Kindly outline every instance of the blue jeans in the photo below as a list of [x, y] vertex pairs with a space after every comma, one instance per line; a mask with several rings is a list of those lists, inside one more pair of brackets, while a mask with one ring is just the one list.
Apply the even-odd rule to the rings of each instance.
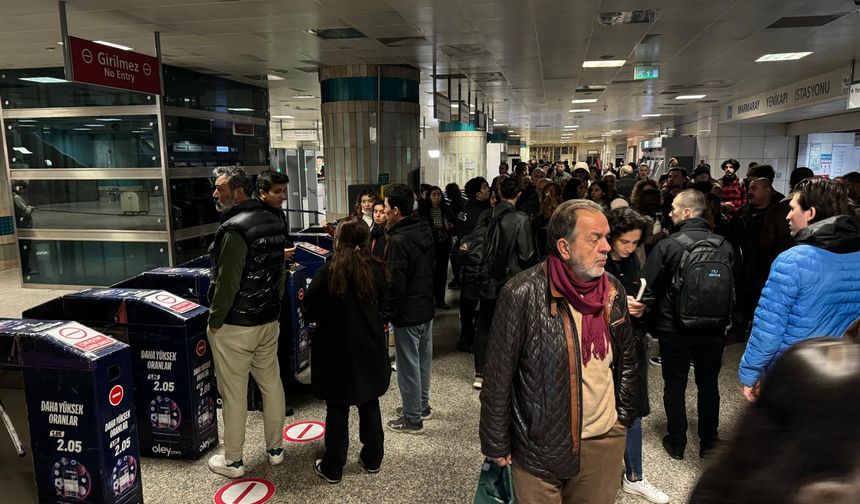
[[627, 433], [626, 445], [624, 455], [624, 461], [626, 474], [628, 481], [636, 481], [641, 480], [643, 476], [642, 461], [642, 437], [641, 418], [637, 418]]
[[395, 349], [397, 369], [397, 379], [402, 401], [403, 413], [409, 423], [421, 425], [421, 412], [429, 406], [432, 357], [432, 319], [425, 323], [407, 327], [395, 326]]

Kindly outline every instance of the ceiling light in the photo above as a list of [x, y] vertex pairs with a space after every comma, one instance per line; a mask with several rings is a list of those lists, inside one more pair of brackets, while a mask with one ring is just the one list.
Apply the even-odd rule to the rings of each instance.
[[580, 126], [578, 125], [569, 125], [562, 127], [565, 129], [572, 129], [577, 128]]
[[296, 99], [312, 99], [316, 98], [316, 96], [312, 95], [295, 95], [291, 98]]
[[228, 107], [227, 109], [228, 111], [237, 112], [252, 112], [255, 110], [252, 108], [248, 108], [242, 107], [234, 108]]
[[274, 119], [294, 119], [295, 117], [291, 115], [275, 115], [271, 117]]
[[271, 74], [267, 74], [267, 80], [272, 81], [286, 80], [282, 77], [277, 75]]
[[626, 62], [626, 60], [590, 60], [588, 61], [584, 61], [582, 65], [583, 68], [598, 68], [619, 67], [623, 66]]
[[494, 127], [495, 126], [499, 126], [499, 127], [503, 126], [507, 126], [509, 124], [505, 123], [495, 123]]
[[32, 154], [31, 150], [30, 152], [26, 147], [13, 147], [13, 150], [18, 152], [22, 154]]
[[642, 114], [642, 117], [659, 117], [663, 115], [659, 113], [652, 113], [650, 114]]
[[113, 122], [118, 121], [122, 121], [122, 119], [118, 118], [95, 118], [96, 121]]
[[92, 129], [90, 128], [81, 127], [79, 128], [73, 128], [74, 131], [89, 131]]
[[22, 123], [35, 123], [39, 121], [32, 119], [31, 119], [21, 119], [17, 122]]
[[514, 133], [514, 130], [508, 130], [507, 133]]
[[792, 53], [780, 53], [766, 54], [754, 61], [757, 62], [765, 62], [782, 61], [797, 60], [805, 57], [813, 53], [811, 52], [794, 52]]
[[701, 94], [703, 95], [680, 95], [674, 98], [677, 100], [693, 100], [705, 98], [707, 95]]
[[609, 131], [612, 132], [610, 133], [617, 134], [623, 132], [623, 130], [618, 129], [614, 129]]
[[600, 143], [604, 141], [601, 139], [595, 139], [593, 140], [588, 140], [587, 144], [588, 143]]
[[571, 100], [572, 105], [573, 104], [578, 104], [595, 103], [599, 100], [597, 99], [575, 99]]
[[104, 127], [104, 124], [85, 124], [82, 126], [86, 127], [95, 128], [99, 128]]
[[457, 103], [453, 103], [449, 105], [451, 106], [449, 107], [454, 108], [459, 108], [459, 104]]
[[128, 51], [132, 50], [132, 48], [127, 46], [122, 45], [104, 41], [97, 40], [93, 42], [103, 45], [111, 47], [122, 50]]
[[64, 83], [69, 81], [59, 78], [51, 77], [23, 77], [18, 80], [40, 83], [44, 84], [57, 83]]
[[571, 113], [590, 112], [590, 109], [586, 108], [580, 108], [578, 109], [570, 109], [569, 112]]

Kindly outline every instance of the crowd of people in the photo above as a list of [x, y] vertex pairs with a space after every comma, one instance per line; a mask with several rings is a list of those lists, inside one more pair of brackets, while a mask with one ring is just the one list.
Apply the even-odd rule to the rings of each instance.
[[[459, 186], [422, 186], [417, 193], [404, 184], [387, 185], [382, 196], [366, 190], [357, 199], [354, 213], [334, 226], [334, 258], [316, 274], [305, 297], [308, 319], [318, 323], [312, 351], [313, 390], [327, 405], [326, 455], [313, 465], [318, 475], [329, 483], [339, 483], [346, 459], [349, 407], [358, 406], [362, 449], [359, 462], [368, 473], [380, 471], [383, 457], [383, 425], [392, 433], [421, 434], [432, 416], [431, 389], [434, 315], [459, 296], [459, 351], [475, 354], [473, 387], [481, 392], [480, 440], [483, 454], [500, 466], [510, 466], [517, 502], [613, 502], [619, 488], [655, 503], [669, 502], [669, 496], [646, 480], [642, 459], [642, 418], [650, 413], [647, 387], [649, 362], [661, 369], [667, 426], [662, 445], [669, 456], [679, 460], [686, 456], [688, 421], [685, 400], [689, 370], [693, 368], [697, 390], [698, 456], [722, 460], [738, 447], [736, 439], [724, 445], [719, 436], [720, 400], [718, 385], [726, 343], [747, 342], [739, 368], [740, 393], [757, 408], [769, 396], [768, 408], [794, 371], [777, 372], [781, 354], [815, 337], [841, 337], [860, 316], [860, 227], [857, 173], [835, 180], [817, 178], [807, 167], [791, 172], [789, 197], [774, 189], [775, 171], [770, 165], [750, 166], [742, 179], [739, 162], [731, 158], [720, 164], [721, 177], [715, 178], [704, 160], [691, 172], [671, 161], [668, 172], [653, 180], [648, 164], [595, 167], [582, 163], [519, 162], [512, 173], [504, 162], [492, 182], [478, 176]], [[214, 271], [215, 299], [226, 298], [224, 288], [238, 291], [233, 309], [214, 310], [209, 322], [214, 351], [232, 324], [254, 323], [264, 335], [269, 316], [240, 317], [243, 301], [254, 293], [254, 267], [244, 256], [254, 249], [269, 255], [282, 243], [236, 219], [246, 212], [266, 215], [236, 192], [252, 191], [241, 175], [224, 174], [216, 194], [224, 219], [213, 250]], [[238, 395], [241, 383], [225, 395], [225, 454], [209, 462], [215, 471], [235, 478], [242, 461], [238, 417], [227, 423], [228, 399]], [[384, 323], [392, 324], [401, 405], [384, 425], [378, 403], [391, 380]], [[706, 476], [693, 497], [709, 503], [726, 490]], [[273, 434], [268, 452], [274, 464], [283, 453]], [[222, 370], [235, 365], [215, 353], [220, 390]], [[244, 275], [225, 286], [224, 277], [241, 269]], [[237, 266], [229, 267], [217, 256], [226, 254]], [[651, 356], [649, 343], [656, 338], [659, 353]], [[227, 208], [225, 189], [236, 203]], [[282, 398], [273, 398], [273, 407], [282, 409]], [[265, 348], [266, 336], [251, 341]], [[247, 363], [253, 375], [256, 356]], [[274, 261], [267, 274], [276, 275]]]

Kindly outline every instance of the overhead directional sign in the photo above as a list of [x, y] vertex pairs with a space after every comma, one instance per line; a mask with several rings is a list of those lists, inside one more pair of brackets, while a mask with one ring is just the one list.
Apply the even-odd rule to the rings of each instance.
[[634, 67], [634, 80], [656, 79], [659, 78], [659, 66], [651, 65], [638, 65]]
[[69, 74], [73, 81], [134, 91], [155, 94], [161, 94], [161, 82], [157, 58], [143, 54], [115, 48], [87, 40], [69, 36], [67, 42], [71, 57], [71, 66]]

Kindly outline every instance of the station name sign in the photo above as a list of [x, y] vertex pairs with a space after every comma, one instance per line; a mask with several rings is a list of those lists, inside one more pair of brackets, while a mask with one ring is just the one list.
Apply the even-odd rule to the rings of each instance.
[[143, 54], [115, 48], [79, 38], [69, 36], [67, 42], [71, 57], [71, 66], [69, 74], [72, 81], [96, 85], [154, 94], [161, 94], [161, 81], [158, 69], [158, 62], [157, 58]]
[[792, 84], [764, 93], [729, 103], [724, 107], [722, 119], [730, 121], [740, 120], [767, 115], [810, 105], [838, 98], [846, 95], [848, 91], [848, 70], [843, 69]]

